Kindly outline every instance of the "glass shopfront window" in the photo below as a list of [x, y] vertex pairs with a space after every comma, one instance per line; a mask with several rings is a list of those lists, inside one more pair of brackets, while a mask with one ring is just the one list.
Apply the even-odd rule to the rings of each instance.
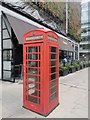
[[88, 3], [83, 3], [81, 7], [83, 11], [84, 10], [88, 10]]

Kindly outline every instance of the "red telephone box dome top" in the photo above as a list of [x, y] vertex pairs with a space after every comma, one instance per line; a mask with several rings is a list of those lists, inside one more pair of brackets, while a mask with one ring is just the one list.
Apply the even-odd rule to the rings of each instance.
[[[41, 29], [32, 30], [28, 32], [25, 34], [24, 35], [24, 42], [27, 42], [27, 40], [30, 41], [31, 40], [35, 40], [35, 37], [38, 41], [40, 39], [44, 40], [43, 37], [45, 33], [47, 34], [48, 38], [49, 39], [55, 41], [58, 41], [58, 37], [59, 38], [57, 34], [53, 31], [48, 29], [40, 28]], [[55, 39], [56, 39], [57, 40], [55, 40]]]

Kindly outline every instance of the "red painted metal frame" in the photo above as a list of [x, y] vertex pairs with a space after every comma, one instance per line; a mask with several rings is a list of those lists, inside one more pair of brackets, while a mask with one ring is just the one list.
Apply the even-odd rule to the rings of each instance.
[[[39, 30], [34, 30], [29, 32], [24, 35], [23, 52], [23, 70], [24, 68], [23, 73], [24, 71], [23, 78], [23, 105], [24, 107], [33, 111], [41, 114], [42, 115], [47, 116], [59, 103], [59, 95], [58, 97], [59, 91], [58, 93], [59, 86], [58, 88], [59, 82], [58, 84], [59, 80], [59, 48], [58, 39], [58, 35], [52, 31], [50, 31], [43, 29], [37, 29]], [[27, 91], [28, 87], [27, 89], [28, 80], [26, 76], [27, 76], [26, 68], [29, 67], [26, 64], [27, 59], [26, 56], [27, 53], [26, 50], [27, 47], [34, 47], [32, 46], [39, 47], [40, 45], [40, 52], [39, 50], [40, 56], [40, 69], [39, 67], [40, 71], [40, 104], [38, 104], [28, 101], [28, 95]], [[49, 91], [51, 79], [50, 74], [51, 76], [50, 67], [51, 69], [50, 62], [50, 54], [56, 54], [56, 56], [57, 56], [55, 60], [54, 61], [56, 60], [56, 72], [51, 74], [56, 74], [56, 85], [55, 84], [52, 88], [56, 86], [56, 94], [56, 98], [50, 102], [50, 89]], [[39, 36], [37, 35], [41, 36], [39, 35], [43, 36], [43, 39], [35, 40], [28, 40], [27, 42], [26, 37], [35, 36]], [[56, 53], [55, 52], [50, 52], [50, 47], [55, 47], [56, 49]], [[49, 40], [48, 37], [49, 36], [53, 37], [57, 39], [57, 41]], [[55, 92], [53, 93], [54, 95], [55, 93]]]

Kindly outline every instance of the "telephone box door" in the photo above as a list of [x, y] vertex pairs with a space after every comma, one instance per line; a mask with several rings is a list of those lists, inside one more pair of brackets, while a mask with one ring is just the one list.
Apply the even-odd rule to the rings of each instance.
[[49, 98], [48, 102], [49, 108], [48, 108], [50, 112], [52, 109], [53, 108], [57, 105], [58, 105], [58, 86], [59, 82], [58, 84], [59, 80], [59, 72], [58, 74], [59, 68], [59, 51], [58, 44], [56, 43], [50, 43], [48, 44], [49, 50], [49, 97], [47, 98]]
[[25, 107], [36, 112], [40, 111], [38, 112], [42, 111], [42, 93], [43, 95], [42, 86], [43, 85], [42, 82], [43, 82], [42, 79], [42, 70], [43, 72], [42, 68], [43, 64], [42, 59], [43, 52], [42, 54], [43, 50], [42, 49], [43, 43], [38, 43], [40, 44], [28, 44], [24, 45], [24, 56], [23, 54], [24, 58], [24, 93], [23, 91], [24, 95], [24, 107]]

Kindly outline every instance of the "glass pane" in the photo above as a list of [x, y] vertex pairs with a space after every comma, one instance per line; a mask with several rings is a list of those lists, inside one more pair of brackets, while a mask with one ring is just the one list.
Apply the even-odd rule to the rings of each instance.
[[3, 69], [6, 70], [11, 70], [11, 61], [3, 61]]
[[56, 78], [56, 74], [52, 74], [51, 76], [51, 80], [55, 79]]
[[40, 84], [39, 83], [31, 82], [29, 83], [28, 84], [29, 89], [30, 88], [34, 88], [39, 90], [40, 88]]
[[35, 103], [40, 104], [40, 102], [39, 98], [31, 97], [33, 96], [28, 96], [28, 101]]
[[56, 93], [51, 96], [50, 97], [50, 101], [54, 100], [56, 97]]
[[4, 31], [3, 29], [3, 39], [8, 38], [10, 38], [8, 33], [6, 28]]
[[51, 61], [51, 66], [56, 66], [56, 61]]
[[11, 71], [3, 71], [3, 79], [9, 80], [10, 78], [11, 80]]
[[28, 79], [28, 80], [36, 82], [39, 82], [40, 80], [41, 79], [37, 76], [27, 75]]
[[3, 22], [3, 29], [6, 28], [4, 21]]
[[32, 61], [28, 61], [27, 64], [27, 66], [34, 67], [40, 67], [40, 62], [36, 61], [37, 62]]
[[52, 87], [56, 85], [56, 80], [55, 80], [51, 82], [50, 83], [50, 87]]
[[50, 47], [51, 51], [50, 49], [51, 52], [56, 52], [56, 47]]
[[10, 50], [4, 50], [3, 53], [3, 59], [6, 60], [12, 60], [12, 51]]
[[35, 60], [39, 59], [38, 58], [38, 54], [28, 54], [28, 59]]
[[35, 68], [28, 68], [28, 73], [35, 74], [39, 74], [40, 72], [40, 70]]
[[8, 48], [12, 48], [12, 44], [11, 39], [7, 39], [9, 40], [3, 40], [3, 48], [10, 49]]
[[56, 71], [56, 67], [52, 67], [54, 68], [51, 68], [51, 73], [57, 72]]
[[28, 47], [28, 52], [39, 52], [39, 48], [38, 50], [39, 47]]
[[51, 59], [56, 59], [56, 54], [51, 54]]
[[40, 91], [38, 91], [34, 89], [29, 89], [28, 92], [29, 95], [37, 96], [40, 97]]
[[50, 94], [54, 93], [56, 90], [56, 86], [51, 89], [50, 90]]

